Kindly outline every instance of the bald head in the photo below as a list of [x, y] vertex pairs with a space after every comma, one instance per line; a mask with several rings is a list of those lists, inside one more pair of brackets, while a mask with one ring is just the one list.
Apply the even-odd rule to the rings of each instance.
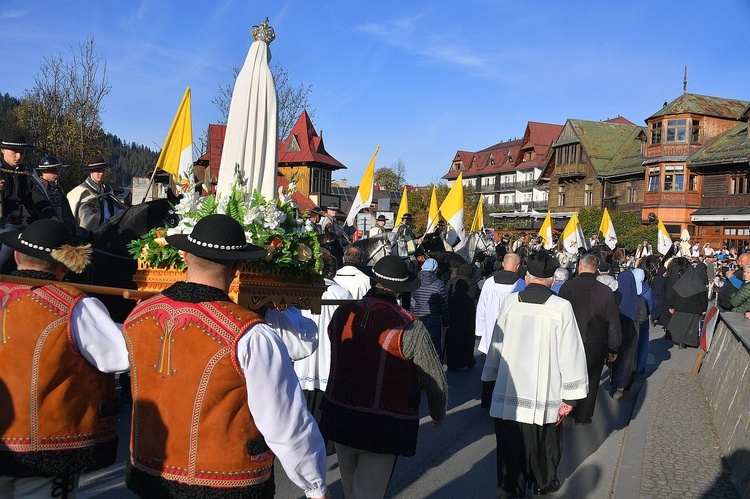
[[504, 257], [502, 264], [503, 269], [508, 270], [513, 272], [517, 271], [520, 265], [521, 261], [520, 256], [514, 253], [507, 253]]
[[585, 254], [579, 261], [578, 265], [579, 273], [583, 273], [586, 272], [590, 273], [594, 273], [598, 270], [599, 260], [595, 255], [591, 254]]
[[738, 256], [737, 261], [740, 267], [743, 267], [749, 264], [750, 264], [750, 252], [744, 252]]

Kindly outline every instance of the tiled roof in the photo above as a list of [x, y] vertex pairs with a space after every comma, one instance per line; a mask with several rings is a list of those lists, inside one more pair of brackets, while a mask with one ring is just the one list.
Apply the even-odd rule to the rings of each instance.
[[[476, 152], [458, 151], [452, 163], [455, 162], [455, 158], [461, 158], [466, 170], [453, 170], [445, 174], [442, 178], [448, 180], [453, 180], [457, 178], [459, 173], [463, 173], [463, 178], [469, 178], [489, 175], [513, 169], [516, 161], [520, 152], [521, 139], [517, 139], [511, 141], [498, 143], [490, 147]], [[509, 151], [513, 161], [508, 162], [508, 155]], [[495, 164], [490, 164], [490, 160], [494, 160]]]
[[632, 131], [622, 144], [620, 149], [609, 162], [598, 172], [600, 176], [605, 177], [635, 174], [642, 174], [645, 168], [643, 161], [642, 146], [646, 137], [646, 127], [631, 127]]
[[746, 166], [750, 158], [750, 139], [748, 139], [748, 122], [742, 122], [720, 136], [710, 144], [701, 149], [687, 159], [689, 168], [738, 163]]
[[651, 119], [663, 116], [689, 113], [699, 115], [730, 119], [738, 120], [746, 109], [748, 105], [748, 101], [716, 97], [687, 93], [683, 94], [665, 106], [647, 119], [647, 121]]
[[621, 116], [617, 116], [616, 118], [608, 119], [609, 120], [604, 120], [604, 122], [611, 123], [628, 125], [635, 126], [635, 123], [634, 123], [627, 119]]
[[563, 125], [552, 124], [536, 122], [528, 122], [522, 145], [522, 150], [528, 150], [533, 148], [536, 156], [534, 159], [524, 162], [517, 162], [517, 169], [526, 169], [543, 166], [546, 162], [551, 145], [556, 141], [564, 127]]
[[325, 149], [322, 139], [315, 130], [307, 112], [304, 109], [287, 138], [280, 144], [278, 152], [278, 162], [281, 167], [290, 164], [307, 164], [307, 166], [326, 166], [333, 170], [345, 169], [346, 167], [328, 153]]

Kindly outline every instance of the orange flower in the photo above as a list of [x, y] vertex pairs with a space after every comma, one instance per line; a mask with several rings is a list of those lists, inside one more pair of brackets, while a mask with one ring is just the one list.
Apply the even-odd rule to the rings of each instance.
[[283, 244], [283, 242], [279, 237], [275, 237], [270, 243], [270, 245], [271, 245], [275, 248]]
[[156, 232], [156, 238], [160, 238], [164, 237], [163, 231], [161, 229], [157, 229]]

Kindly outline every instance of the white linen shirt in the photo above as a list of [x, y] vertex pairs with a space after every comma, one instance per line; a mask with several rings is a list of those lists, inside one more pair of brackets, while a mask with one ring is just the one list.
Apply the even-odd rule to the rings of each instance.
[[522, 291], [525, 287], [525, 282], [519, 278], [513, 285], [503, 284], [498, 284], [493, 277], [489, 277], [483, 284], [477, 305], [475, 319], [475, 335], [480, 337], [480, 341], [478, 347], [479, 351], [486, 354], [489, 348], [499, 311], [505, 297], [514, 292]]
[[238, 362], [245, 376], [248, 396], [248, 406], [258, 429], [269, 447], [277, 457], [291, 481], [304, 490], [306, 497], [323, 497], [326, 492], [325, 474], [327, 466], [325, 444], [315, 421], [309, 412], [286, 348], [276, 332], [266, 324], [260, 323], [250, 327], [237, 344], [237, 354]]
[[70, 332], [75, 346], [79, 353], [91, 364], [101, 372], [110, 373], [129, 371], [129, 361], [128, 352], [121, 329], [111, 318], [101, 301], [93, 297], [84, 297], [76, 303], [71, 313]]

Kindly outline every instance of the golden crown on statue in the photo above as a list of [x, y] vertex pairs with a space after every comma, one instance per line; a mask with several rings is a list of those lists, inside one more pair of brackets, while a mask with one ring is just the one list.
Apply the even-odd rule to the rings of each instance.
[[274, 29], [268, 24], [269, 20], [267, 16], [264, 22], [259, 25], [252, 26], [251, 31], [252, 36], [253, 40], [258, 41], [262, 41], [268, 44], [270, 44], [276, 37]]

